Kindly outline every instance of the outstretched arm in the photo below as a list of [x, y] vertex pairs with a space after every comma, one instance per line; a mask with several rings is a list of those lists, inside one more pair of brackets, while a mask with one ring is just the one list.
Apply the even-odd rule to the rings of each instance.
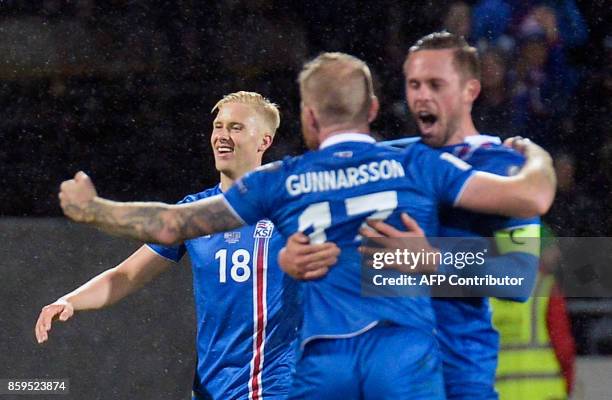
[[526, 218], [545, 214], [551, 206], [554, 199], [556, 187], [556, 178], [550, 155], [541, 147], [526, 139], [516, 139], [510, 144], [516, 149], [524, 153], [526, 157], [525, 165], [517, 175], [509, 177], [504, 177], [481, 171], [476, 172], [466, 185], [464, 191], [455, 205], [474, 211], [522, 218]]
[[43, 307], [35, 326], [35, 334], [38, 342], [43, 344], [48, 338], [48, 333], [51, 329], [53, 321], [58, 320], [64, 322], [71, 318], [75, 311], [98, 309], [112, 305], [140, 288], [171, 266], [172, 262], [160, 256], [145, 246], [143, 246], [119, 265], [103, 272], [73, 291], [63, 296], [54, 302]]
[[243, 221], [232, 209], [221, 195], [215, 196], [188, 204], [170, 205], [164, 203], [146, 202], [129, 202], [125, 203], [112, 201], [98, 197], [94, 186], [89, 177], [83, 172], [78, 172], [73, 179], [63, 182], [61, 186], [59, 195], [61, 206], [66, 216], [76, 221], [91, 224], [113, 235], [131, 238], [142, 241], [160, 243], [166, 245], [172, 245], [194, 237], [230, 230], [244, 225]]

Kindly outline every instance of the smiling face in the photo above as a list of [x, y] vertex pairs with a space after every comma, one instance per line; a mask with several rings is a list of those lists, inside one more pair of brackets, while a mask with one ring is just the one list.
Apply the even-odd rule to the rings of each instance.
[[211, 137], [211, 143], [215, 159], [215, 167], [220, 172], [233, 180], [237, 179], [246, 173], [261, 165], [263, 153], [271, 144], [272, 138], [261, 114], [257, 112], [255, 106], [248, 104], [228, 102], [221, 106], [213, 123], [213, 131]]
[[406, 81], [406, 96], [409, 108], [418, 125], [423, 142], [433, 147], [438, 147], [454, 143], [453, 136], [459, 132], [465, 117], [470, 118], [472, 94], [466, 92], [467, 88], [466, 80], [457, 69], [454, 62], [454, 49], [437, 49], [435, 50], [421, 50], [410, 53], [404, 65], [404, 73]]

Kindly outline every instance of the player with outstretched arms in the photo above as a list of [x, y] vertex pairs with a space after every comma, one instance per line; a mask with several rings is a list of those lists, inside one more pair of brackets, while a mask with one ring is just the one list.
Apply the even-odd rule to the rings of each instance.
[[303, 283], [304, 319], [300, 337], [301, 351], [297, 364], [290, 398], [333, 399], [341, 393], [348, 398], [405, 399], [444, 399], [441, 367], [434, 336], [435, 322], [429, 297], [361, 297], [359, 231], [366, 218], [385, 219], [396, 227], [401, 226], [400, 214], [407, 211], [429, 235], [438, 231], [437, 208], [442, 203], [485, 212], [494, 212], [525, 217], [545, 212], [554, 198], [554, 176], [549, 155], [535, 144], [524, 143], [527, 161], [523, 169], [512, 178], [472, 171], [470, 166], [452, 155], [436, 153], [423, 144], [404, 150], [377, 146], [369, 132], [369, 124], [376, 116], [378, 107], [369, 70], [360, 59], [341, 53], [324, 53], [305, 65], [300, 75], [302, 129], [306, 143], [314, 151], [265, 166], [239, 180], [225, 193], [194, 203], [174, 206], [161, 203], [121, 203], [99, 198], [89, 178], [82, 172], [61, 185], [60, 200], [64, 211], [70, 218], [95, 225], [112, 234], [171, 244], [195, 236], [233, 229], [268, 217], [284, 236], [302, 230], [313, 242], [336, 241], [342, 250], [337, 264], [323, 279]]
[[[301, 312], [298, 306], [297, 283], [282, 273], [276, 264], [277, 253], [285, 241], [269, 220], [262, 219], [230, 232], [198, 237], [173, 246], [145, 245], [120, 265], [101, 274], [74, 291], [43, 308], [36, 326], [36, 335], [40, 343], [46, 341], [53, 317], [65, 321], [76, 311], [101, 308], [114, 303], [136, 290], [162, 272], [171, 269], [187, 251], [192, 261], [197, 322], [197, 362], [194, 383], [194, 399], [224, 398], [247, 399], [281, 399], [287, 396], [294, 359], [294, 349]], [[184, 198], [179, 204], [188, 204], [226, 192], [235, 181], [261, 164], [263, 154], [270, 146], [280, 121], [277, 107], [259, 94], [251, 92], [237, 92], [226, 96], [216, 104], [213, 111], [217, 111], [211, 137], [216, 169], [220, 172], [220, 183], [211, 188]], [[319, 256], [330, 257], [328, 261], [335, 262], [333, 245], [320, 246]]]

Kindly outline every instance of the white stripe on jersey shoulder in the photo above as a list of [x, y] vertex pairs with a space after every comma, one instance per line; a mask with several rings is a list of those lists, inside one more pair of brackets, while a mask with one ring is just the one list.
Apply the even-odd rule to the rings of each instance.
[[362, 334], [366, 332], [374, 327], [380, 323], [380, 320], [376, 320], [362, 328], [357, 331], [345, 334], [329, 335], [317, 335], [311, 336], [302, 341], [300, 348], [303, 350], [308, 343], [314, 340], [319, 339], [342, 339], [351, 338]]
[[447, 161], [452, 164], [456, 167], [464, 171], [466, 171], [472, 168], [472, 166], [466, 162], [455, 156], [447, 152], [442, 152], [440, 155], [440, 159]]
[[453, 207], [456, 207], [466, 188], [470, 181], [479, 171], [474, 171], [476, 172], [472, 172], [470, 176], [466, 179], [458, 193], [455, 198], [453, 202]]
[[178, 264], [178, 262], [167, 257], [159, 253], [148, 244], [144, 244], [144, 248], [145, 247], [154, 254], [162, 258], [175, 264]]
[[495, 136], [480, 134], [469, 136], [464, 138], [464, 143], [468, 144], [469, 150], [466, 154], [462, 154], [460, 158], [464, 160], [471, 158], [474, 152], [484, 145], [489, 144], [501, 145], [501, 138]]
[[501, 138], [497, 136], [486, 135], [482, 134], [477, 134], [479, 135], [474, 135], [468, 136], [464, 138], [464, 142], [468, 144], [472, 147], [478, 147], [486, 143], [491, 143], [499, 145], [502, 143]]

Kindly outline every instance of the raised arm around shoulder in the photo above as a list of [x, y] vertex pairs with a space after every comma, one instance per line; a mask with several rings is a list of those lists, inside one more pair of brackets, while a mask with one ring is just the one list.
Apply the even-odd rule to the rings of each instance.
[[115, 235], [133, 238], [141, 241], [152, 242], [168, 245], [176, 244], [195, 237], [231, 230], [244, 225], [244, 223], [227, 202], [222, 195], [218, 195], [188, 204], [172, 205], [161, 203], [131, 202], [123, 203], [110, 201], [96, 197], [92, 203], [93, 224], [105, 231]]
[[556, 187], [556, 179], [550, 155], [545, 150], [529, 141], [519, 144], [526, 157], [526, 161], [524, 166], [516, 176], [505, 177], [479, 171], [468, 181], [460, 197], [456, 202], [456, 206], [474, 211], [522, 218], [526, 218], [545, 214], [551, 206], [554, 199]]
[[76, 221], [94, 225], [107, 232], [114, 235], [131, 238], [147, 242], [152, 242], [170, 245], [203, 235], [225, 231], [242, 226], [244, 223], [227, 202], [223, 196], [219, 195], [188, 204], [170, 205], [164, 203], [144, 202], [130, 202], [124, 203], [107, 200], [99, 197], [92, 181], [84, 172], [79, 171], [72, 180], [65, 181], [61, 184], [59, 196], [61, 206], [66, 216]]

